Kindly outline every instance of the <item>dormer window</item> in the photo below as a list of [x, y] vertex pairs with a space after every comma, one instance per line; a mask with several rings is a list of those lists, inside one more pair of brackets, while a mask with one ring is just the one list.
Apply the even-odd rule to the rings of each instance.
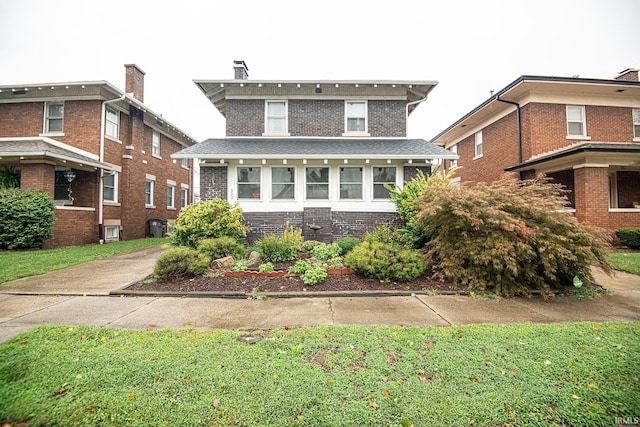
[[367, 134], [367, 101], [346, 101], [345, 106], [345, 134]]
[[266, 115], [265, 134], [287, 134], [287, 101], [266, 101]]

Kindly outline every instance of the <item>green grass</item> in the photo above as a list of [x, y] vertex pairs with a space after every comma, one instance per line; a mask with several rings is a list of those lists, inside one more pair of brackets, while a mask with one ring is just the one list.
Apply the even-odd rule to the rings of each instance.
[[138, 331], [91, 327], [40, 326], [0, 345], [0, 421], [30, 425], [173, 426], [258, 426], [364, 426], [500, 426], [504, 425], [555, 426], [616, 425], [616, 417], [640, 416], [640, 323], [609, 323], [479, 325], [444, 328], [432, 327], [387, 327], [333, 326], [256, 332], [266, 338], [252, 346], [236, 341], [243, 331], [162, 330], [158, 331]]
[[611, 252], [608, 259], [612, 266], [616, 270], [623, 271], [638, 275], [640, 275], [640, 252], [631, 253], [627, 252]]
[[148, 238], [142, 239], [116, 242], [100, 245], [75, 246], [46, 250], [8, 251], [0, 251], [0, 283], [24, 277], [37, 275], [94, 260], [147, 247], [164, 243], [169, 241], [165, 238]]

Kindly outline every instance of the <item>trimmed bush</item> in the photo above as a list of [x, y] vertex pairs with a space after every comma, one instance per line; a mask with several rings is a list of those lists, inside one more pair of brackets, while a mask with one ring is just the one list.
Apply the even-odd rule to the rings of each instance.
[[0, 190], [0, 249], [14, 249], [41, 248], [45, 240], [53, 239], [52, 229], [55, 220], [53, 200], [45, 193], [32, 189], [25, 191], [18, 189]]
[[354, 248], [344, 259], [344, 264], [348, 267], [355, 273], [366, 277], [388, 281], [411, 281], [421, 276], [425, 270], [425, 261], [422, 254], [418, 250], [406, 249], [394, 244], [373, 241], [364, 241]]
[[623, 245], [635, 249], [640, 249], [640, 228], [620, 228], [616, 230], [616, 235], [622, 244]]
[[353, 237], [346, 237], [337, 240], [334, 242], [341, 250], [340, 254], [344, 256], [344, 255], [348, 254], [351, 250], [361, 242], [360, 239]]
[[189, 205], [181, 211], [175, 223], [172, 236], [172, 241], [175, 245], [196, 248], [200, 240], [210, 238], [218, 238], [224, 236], [228, 236], [237, 240], [245, 236], [248, 229], [243, 223], [244, 219], [241, 209], [237, 203], [232, 205], [225, 200], [219, 199], [212, 199], [214, 200], [203, 201]]
[[235, 259], [239, 259], [245, 256], [245, 246], [234, 238], [227, 236], [217, 238], [200, 240], [197, 250], [207, 255], [212, 259], [218, 259], [227, 256], [231, 256]]
[[502, 295], [526, 294], [534, 288], [547, 294], [554, 290], [573, 286], [573, 279], [577, 276], [586, 285], [595, 285], [590, 269], [591, 265], [599, 266], [608, 272], [612, 271], [606, 259], [606, 251], [609, 246], [604, 232], [582, 226], [572, 215], [561, 212], [568, 202], [561, 187], [544, 178], [523, 182], [508, 176], [494, 183], [471, 186], [431, 186], [417, 201], [421, 207], [416, 219], [433, 238], [428, 245], [427, 257], [434, 269], [436, 278], [481, 290], [490, 290]]
[[275, 235], [271, 234], [256, 242], [256, 245], [263, 254], [265, 259], [270, 262], [281, 262], [293, 260], [302, 249], [303, 241], [302, 234], [302, 230], [289, 227], [284, 231], [283, 236], [279, 237]]
[[177, 247], [169, 250], [161, 255], [156, 262], [152, 275], [161, 280], [167, 280], [185, 277], [191, 277], [202, 274], [206, 269], [211, 261], [211, 258], [197, 250], [186, 247]]

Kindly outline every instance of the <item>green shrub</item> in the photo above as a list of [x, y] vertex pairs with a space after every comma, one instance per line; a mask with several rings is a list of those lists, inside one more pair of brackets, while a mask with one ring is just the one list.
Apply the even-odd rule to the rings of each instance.
[[400, 247], [394, 244], [372, 241], [364, 241], [354, 248], [345, 258], [344, 262], [354, 273], [362, 275], [366, 277], [389, 281], [411, 281], [421, 276], [425, 270], [425, 262], [423, 256], [419, 251]]
[[310, 262], [306, 260], [297, 260], [294, 266], [289, 267], [288, 272], [292, 274], [302, 274], [306, 272], [311, 266]]
[[203, 273], [208, 266], [211, 260], [208, 256], [193, 249], [185, 247], [177, 247], [169, 250], [161, 255], [155, 265], [153, 272], [153, 276], [161, 280], [168, 280], [178, 278], [195, 276]]
[[308, 254], [312, 254], [313, 249], [317, 246], [322, 244], [321, 242], [314, 240], [305, 240], [302, 245], [302, 251]]
[[231, 237], [227, 236], [217, 238], [201, 240], [198, 244], [198, 250], [207, 255], [212, 259], [218, 259], [227, 256], [231, 256], [236, 259], [242, 258], [245, 254], [245, 248], [242, 243]]
[[17, 189], [0, 190], [0, 249], [14, 249], [37, 248], [42, 247], [44, 241], [54, 238], [52, 231], [55, 218], [54, 213], [55, 207], [52, 199], [45, 193], [33, 189], [25, 191]]
[[340, 254], [343, 256], [347, 254], [356, 246], [361, 242], [360, 239], [353, 237], [344, 237], [333, 242], [341, 249]]
[[399, 230], [388, 225], [380, 225], [373, 230], [367, 233], [363, 237], [363, 242], [367, 242], [371, 243], [375, 242], [382, 243], [399, 246], [404, 246], [404, 241], [397, 231]]
[[227, 236], [237, 239], [245, 236], [248, 229], [243, 223], [244, 219], [241, 208], [236, 204], [232, 205], [225, 200], [219, 199], [208, 200], [189, 205], [182, 209], [175, 223], [172, 236], [172, 241], [175, 245], [196, 248], [200, 240], [210, 238], [215, 238]]
[[256, 242], [256, 247], [257, 245], [267, 261], [274, 262], [281, 262], [293, 260], [301, 250], [303, 244], [302, 231], [299, 229], [294, 229], [290, 227], [284, 231], [283, 236], [279, 237], [275, 235], [271, 234]]
[[573, 286], [573, 277], [578, 276], [586, 286], [595, 285], [590, 269], [591, 265], [599, 266], [609, 273], [610, 267], [606, 259], [607, 240], [604, 233], [582, 226], [572, 215], [561, 212], [567, 202], [561, 187], [542, 178], [521, 183], [518, 179], [506, 177], [491, 184], [480, 184], [473, 186], [430, 187], [430, 192], [419, 199], [420, 211], [416, 218], [433, 237], [428, 246], [427, 256], [438, 278], [480, 290], [490, 290], [500, 295], [525, 294], [535, 288], [546, 294], [553, 290]]
[[259, 267], [259, 272], [265, 273], [268, 272], [273, 272], [274, 270], [274, 265], [270, 262], [266, 262], [268, 263], [261, 264]]
[[248, 270], [247, 262], [244, 260], [238, 260], [234, 263], [233, 270], [234, 271], [244, 271]]
[[327, 276], [327, 272], [325, 266], [320, 263], [316, 263], [311, 266], [303, 275], [302, 273], [301, 279], [305, 285], [314, 285], [321, 282], [325, 280]]
[[616, 230], [616, 235], [619, 239], [622, 245], [635, 249], [640, 249], [640, 228], [620, 228]]
[[326, 243], [322, 243], [312, 248], [312, 254], [314, 258], [321, 261], [325, 261], [333, 257], [340, 256], [341, 252], [340, 248], [337, 244], [333, 243], [329, 245], [325, 244]]
[[0, 190], [3, 189], [20, 188], [20, 181], [21, 175], [19, 171], [13, 166], [9, 166], [4, 168], [5, 169], [0, 170]]

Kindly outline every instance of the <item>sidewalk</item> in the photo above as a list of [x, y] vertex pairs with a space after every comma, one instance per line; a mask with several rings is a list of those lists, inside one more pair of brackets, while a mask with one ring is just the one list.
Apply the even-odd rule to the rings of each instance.
[[321, 325], [430, 325], [445, 326], [475, 323], [517, 323], [522, 322], [545, 323], [577, 321], [640, 321], [640, 276], [621, 273], [612, 279], [596, 271], [596, 278], [613, 293], [594, 299], [579, 300], [575, 298], [557, 297], [547, 300], [540, 297], [503, 299], [475, 298], [467, 296], [432, 296], [424, 295], [373, 297], [361, 296], [302, 297], [257, 300], [243, 299], [168, 297], [115, 297], [107, 295], [149, 274], [162, 249], [155, 247], [84, 264], [39, 276], [21, 279], [0, 285], [0, 342], [42, 323], [105, 326], [137, 329], [194, 327], [199, 328], [267, 329]]

